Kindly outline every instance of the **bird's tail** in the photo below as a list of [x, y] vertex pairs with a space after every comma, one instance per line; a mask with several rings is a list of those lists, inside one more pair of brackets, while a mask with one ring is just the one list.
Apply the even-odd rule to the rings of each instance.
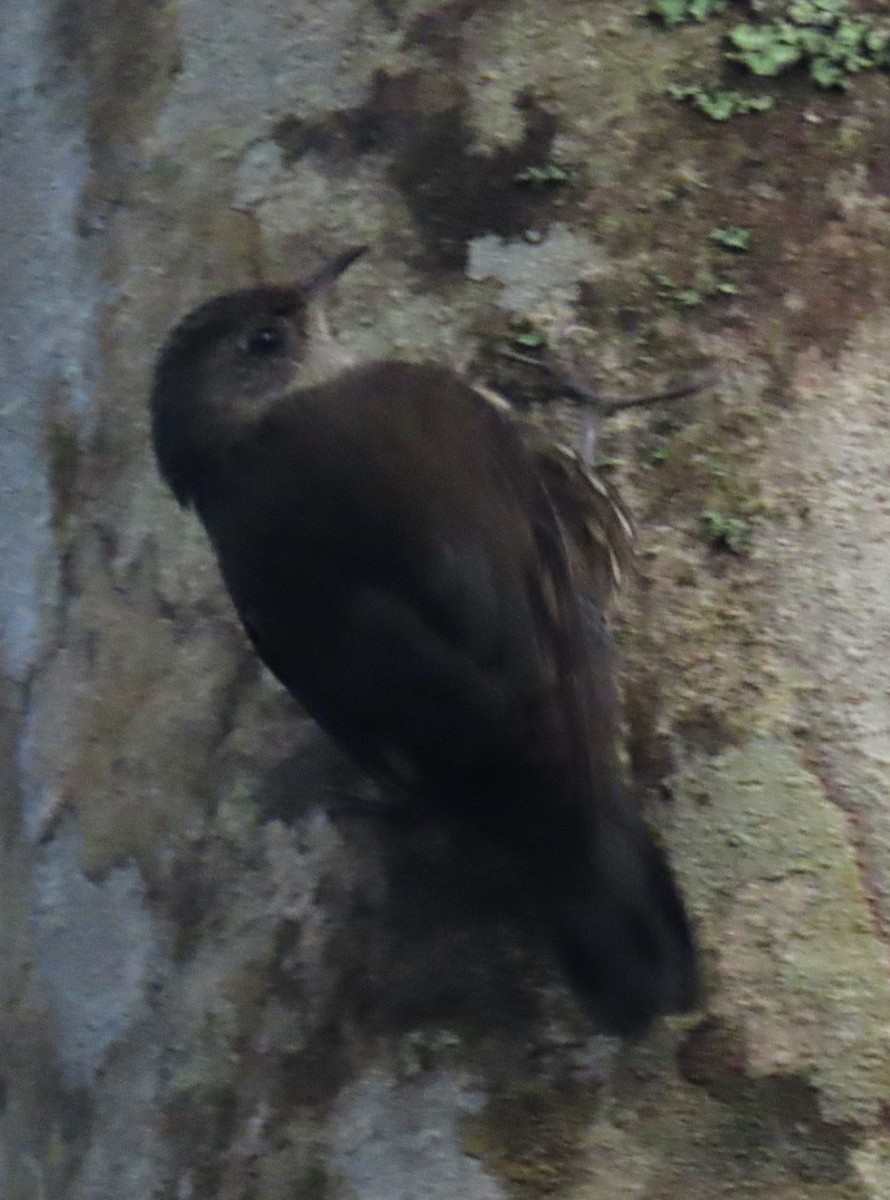
[[572, 871], [544, 882], [544, 899], [560, 961], [579, 998], [609, 1032], [631, 1037], [641, 1035], [657, 1016], [690, 1010], [696, 1003], [699, 991], [699, 968], [695, 940], [680, 893], [666, 858], [641, 821], [629, 819], [600, 832], [589, 868], [582, 875]]

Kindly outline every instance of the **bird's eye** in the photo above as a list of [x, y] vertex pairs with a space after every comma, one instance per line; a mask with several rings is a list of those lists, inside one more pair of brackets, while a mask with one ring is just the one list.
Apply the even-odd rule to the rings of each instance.
[[259, 356], [273, 354], [282, 348], [284, 341], [284, 333], [278, 328], [271, 326], [256, 329], [249, 334], [246, 341], [246, 349], [249, 355]]

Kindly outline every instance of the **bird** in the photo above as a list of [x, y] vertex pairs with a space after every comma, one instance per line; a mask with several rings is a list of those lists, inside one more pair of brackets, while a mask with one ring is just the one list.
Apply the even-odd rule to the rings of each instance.
[[605, 1031], [628, 1038], [643, 1036], [656, 1018], [695, 1007], [700, 986], [696, 939], [674, 873], [621, 778], [619, 708], [605, 610], [632, 549], [632, 524], [616, 493], [576, 452], [521, 426], [507, 401], [441, 363], [384, 360], [344, 366], [323, 334], [323, 299], [365, 246], [341, 251], [304, 280], [245, 288], [205, 301], [172, 328], [157, 357], [150, 397], [151, 436], [159, 472], [180, 506], [193, 509], [206, 530], [231, 600], [259, 657], [291, 694], [364, 771], [438, 806], [447, 817], [508, 852], [552, 939], [557, 958], [581, 1003]]

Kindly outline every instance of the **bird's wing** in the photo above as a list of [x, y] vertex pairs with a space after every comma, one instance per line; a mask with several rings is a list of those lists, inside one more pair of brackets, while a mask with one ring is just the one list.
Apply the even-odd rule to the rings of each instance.
[[534, 425], [520, 420], [508, 399], [490, 387], [474, 382], [471, 386], [476, 395], [502, 413], [508, 414], [516, 420], [539, 477], [548, 492], [570, 553], [576, 584], [598, 614], [602, 614], [622, 582], [634, 556], [635, 528], [630, 514], [617, 491], [596, 467], [570, 446], [551, 437]]
[[535, 431], [528, 434], [528, 445], [538, 472], [549, 494], [570, 552], [577, 586], [602, 613], [623, 581], [633, 561], [635, 536], [633, 521], [616, 488], [569, 446], [545, 437]]

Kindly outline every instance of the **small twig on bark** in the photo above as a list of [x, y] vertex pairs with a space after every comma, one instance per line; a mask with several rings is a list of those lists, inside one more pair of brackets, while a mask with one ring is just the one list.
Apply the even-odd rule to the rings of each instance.
[[534, 366], [547, 372], [568, 396], [591, 406], [604, 418], [624, 409], [647, 406], [662, 401], [670, 401], [699, 393], [716, 383], [719, 376], [715, 369], [667, 388], [647, 393], [623, 397], [603, 394], [596, 388], [581, 381], [574, 370], [563, 364], [504, 348], [499, 351], [502, 357], [526, 365]]

